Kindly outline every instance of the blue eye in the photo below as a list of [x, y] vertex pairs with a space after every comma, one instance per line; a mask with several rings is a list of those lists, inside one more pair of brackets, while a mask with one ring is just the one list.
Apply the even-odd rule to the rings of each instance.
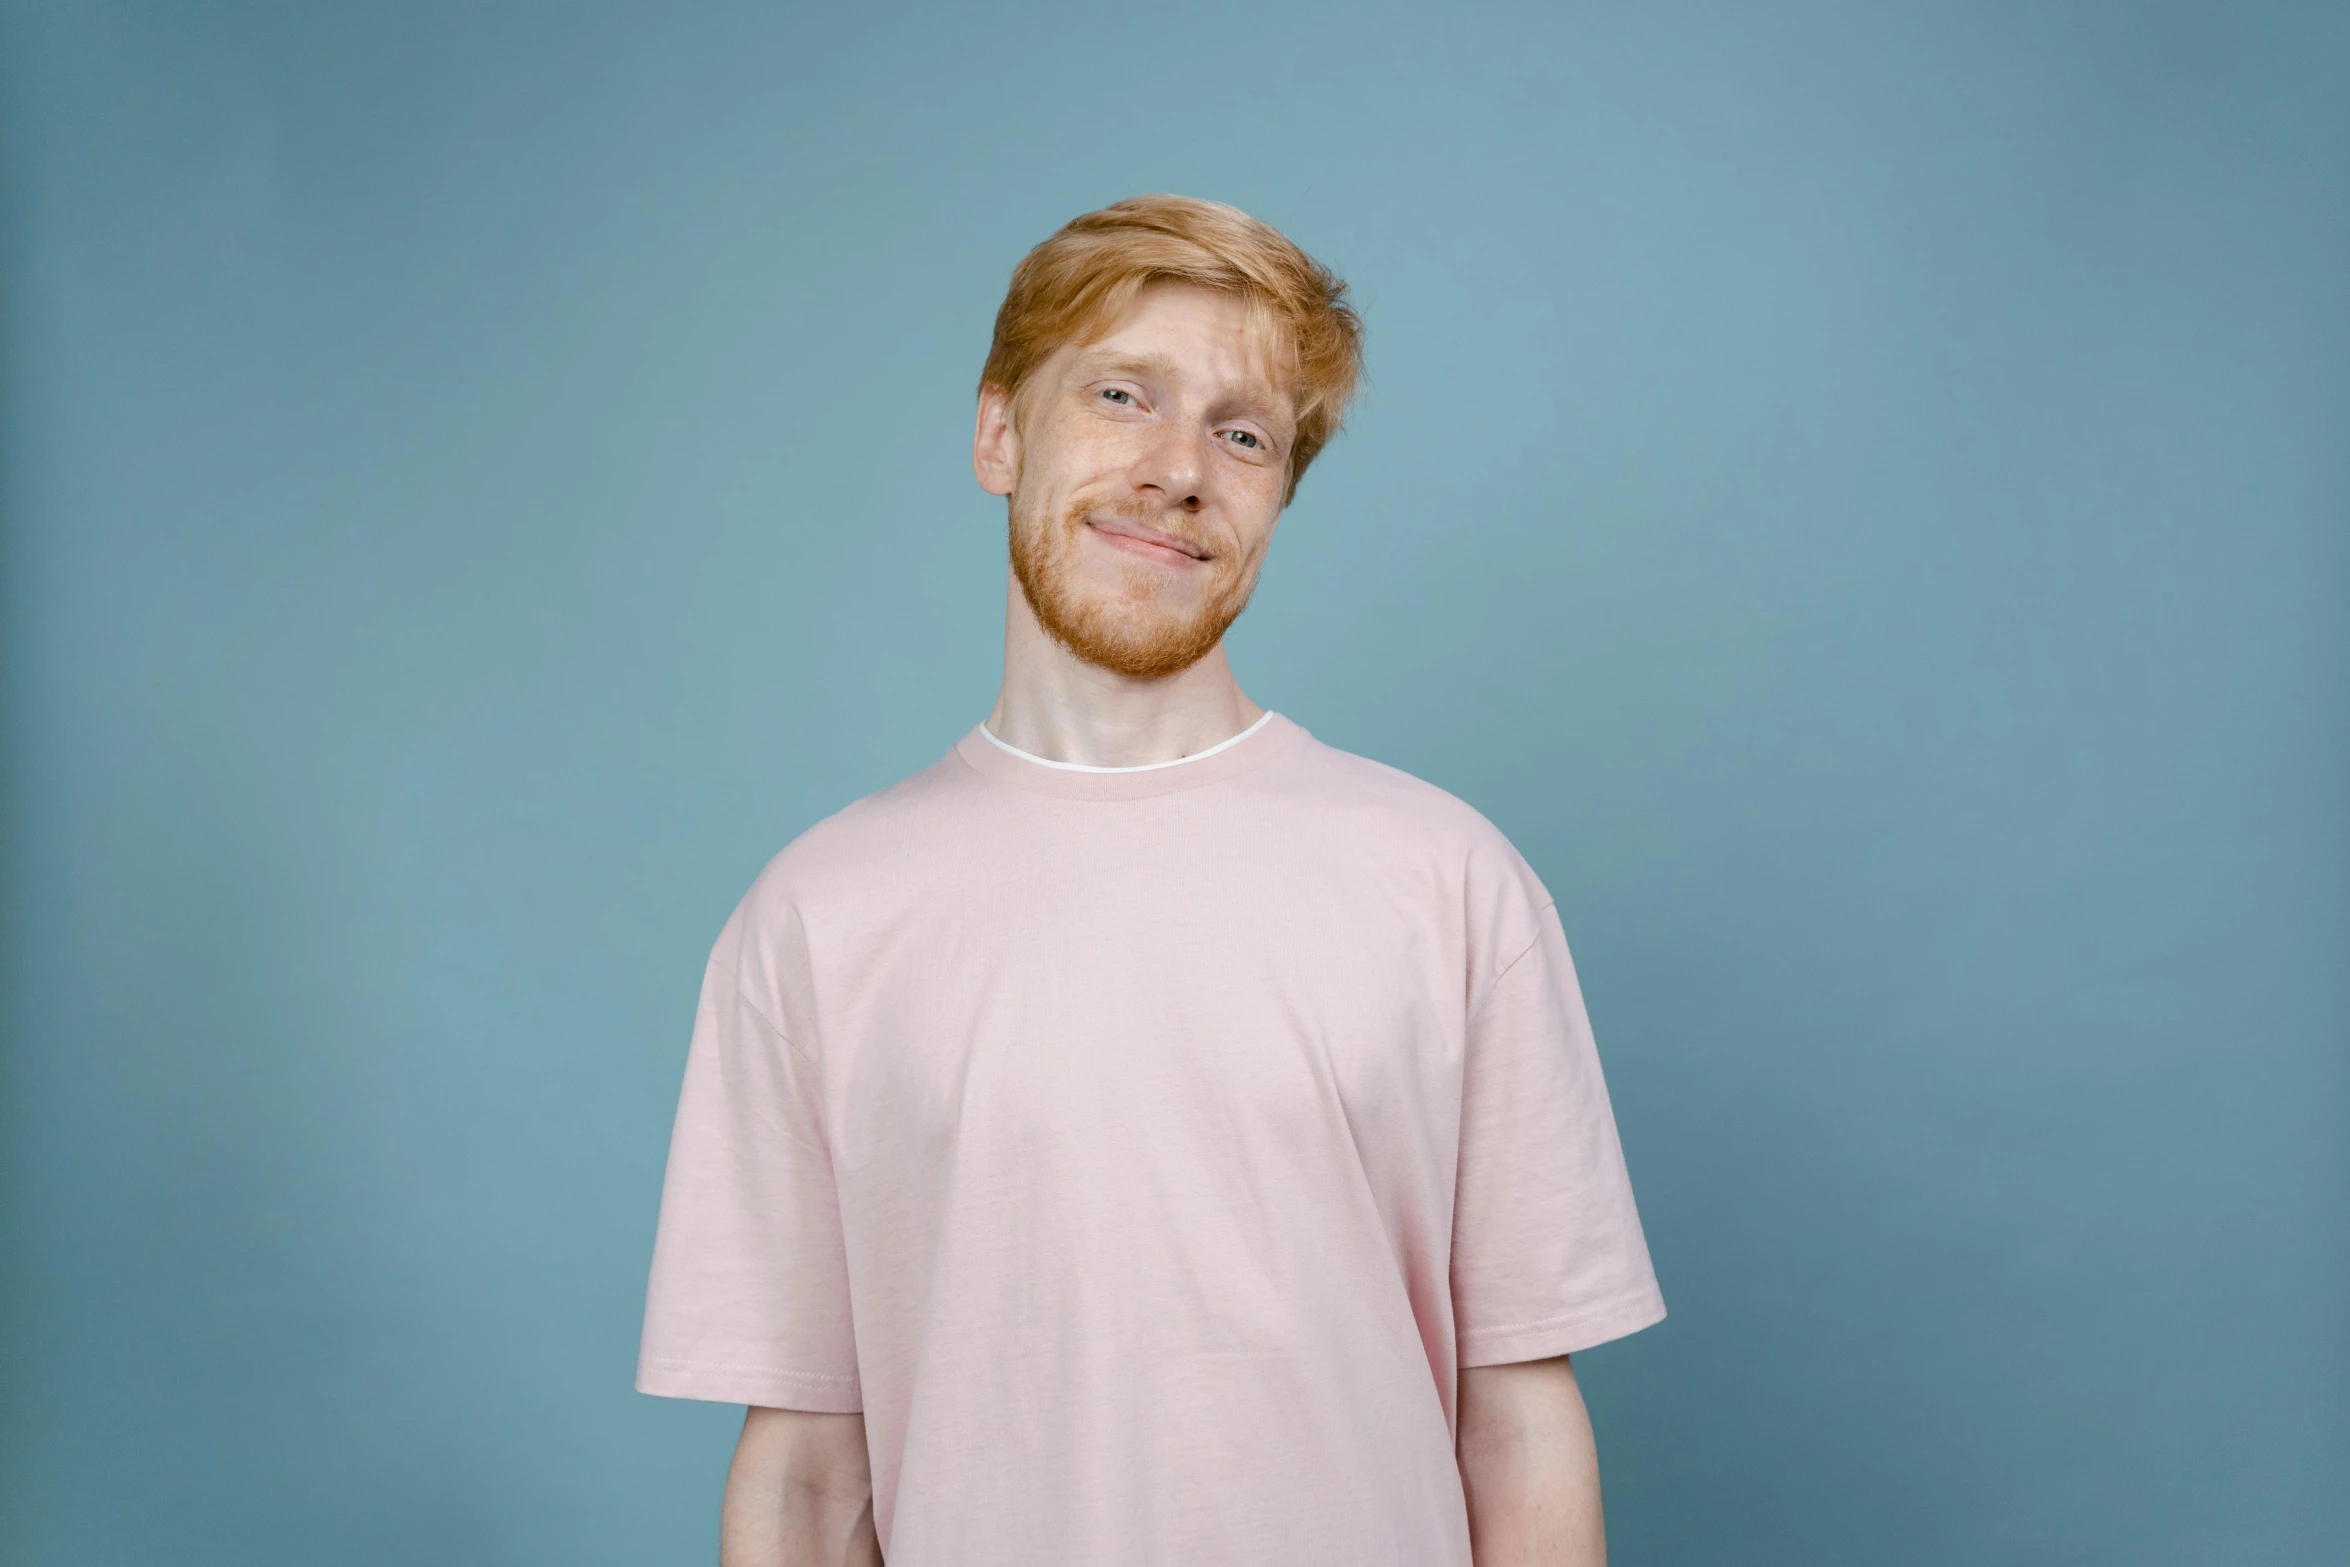
[[1128, 403], [1132, 402], [1132, 394], [1116, 387], [1103, 390], [1102, 395], [1105, 399], [1116, 400], [1121, 400]]
[[1262, 443], [1258, 437], [1251, 432], [1240, 430], [1226, 432], [1235, 442], [1243, 443], [1252, 449], [1261, 447]]

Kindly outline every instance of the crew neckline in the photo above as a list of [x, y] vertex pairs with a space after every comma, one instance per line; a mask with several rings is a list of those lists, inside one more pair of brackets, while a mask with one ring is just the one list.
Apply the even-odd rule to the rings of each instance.
[[1266, 710], [1246, 728], [1203, 750], [1180, 757], [1152, 763], [1117, 766], [1107, 766], [1058, 761], [1041, 757], [1010, 744], [986, 728], [984, 720], [978, 727], [981, 734], [1011, 755], [1042, 766], [1073, 772], [1099, 774], [1127, 774], [1192, 764], [1213, 756], [1246, 740], [1276, 716], [1273, 710]]
[[1269, 709], [1246, 729], [1198, 753], [1164, 762], [1114, 768], [1058, 762], [1036, 756], [1002, 741], [979, 722], [954, 745], [955, 754], [982, 775], [1038, 793], [1073, 799], [1114, 800], [1143, 798], [1201, 787], [1255, 768], [1307, 732], [1301, 726]]

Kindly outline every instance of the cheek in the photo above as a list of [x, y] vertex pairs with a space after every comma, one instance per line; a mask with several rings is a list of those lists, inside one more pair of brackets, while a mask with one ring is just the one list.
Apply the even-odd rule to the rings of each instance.
[[1118, 457], [1099, 437], [1084, 431], [1056, 431], [1052, 439], [1040, 443], [1030, 454], [1022, 473], [1022, 487], [1044, 495], [1065, 496], [1091, 487], [1105, 476], [1118, 471]]
[[1269, 475], [1252, 474], [1229, 491], [1233, 529], [1246, 553], [1260, 554], [1268, 543], [1279, 521], [1285, 477], [1275, 472]]

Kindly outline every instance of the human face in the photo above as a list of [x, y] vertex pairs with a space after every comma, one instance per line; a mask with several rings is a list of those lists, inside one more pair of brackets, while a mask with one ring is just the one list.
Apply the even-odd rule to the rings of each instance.
[[1079, 659], [1132, 678], [1158, 678], [1181, 672], [1212, 650], [1250, 597], [1281, 509], [1295, 420], [1264, 328], [1240, 298], [1192, 286], [1160, 284], [1143, 288], [1125, 318], [1091, 344], [1065, 345], [1036, 369], [1013, 410], [993, 388], [983, 393], [973, 462], [983, 487], [1009, 498], [1011, 559], [1015, 576], [1040, 625]]

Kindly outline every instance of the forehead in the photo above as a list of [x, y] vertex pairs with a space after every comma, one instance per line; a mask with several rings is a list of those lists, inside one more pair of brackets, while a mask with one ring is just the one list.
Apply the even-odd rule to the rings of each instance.
[[1287, 344], [1270, 314], [1236, 295], [1185, 284], [1153, 283], [1139, 290], [1127, 312], [1097, 337], [1073, 346], [1072, 368], [1080, 369], [1123, 361], [1153, 360], [1189, 381], [1221, 390], [1242, 391], [1287, 405]]

